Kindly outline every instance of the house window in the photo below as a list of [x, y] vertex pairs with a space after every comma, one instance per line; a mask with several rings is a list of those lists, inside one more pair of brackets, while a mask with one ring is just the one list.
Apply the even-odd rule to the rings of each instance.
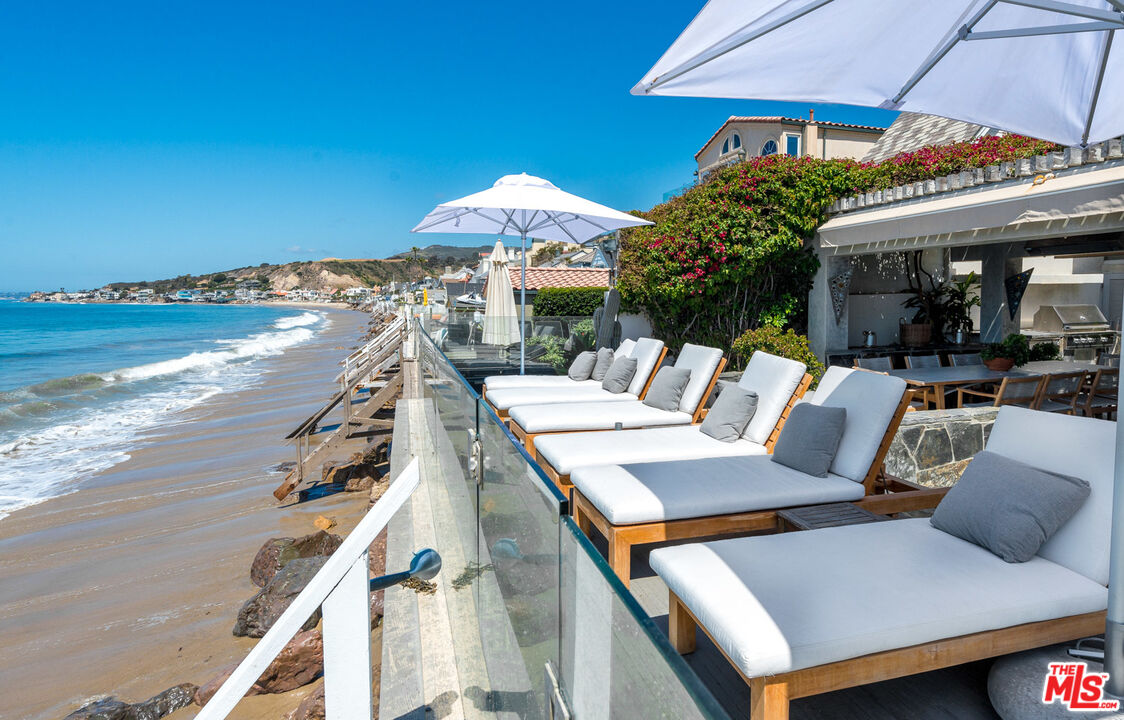
[[791, 156], [800, 156], [800, 136], [790, 134], [785, 136], [786, 144], [786, 153]]
[[763, 144], [760, 155], [766, 156], [778, 153], [778, 146], [775, 140], [768, 140]]
[[740, 136], [736, 132], [732, 137], [732, 146], [734, 150], [741, 148], [741, 141]]
[[729, 148], [730, 142], [728, 137], [724, 142], [722, 146], [722, 154], [724, 155], [728, 153], [729, 152]]

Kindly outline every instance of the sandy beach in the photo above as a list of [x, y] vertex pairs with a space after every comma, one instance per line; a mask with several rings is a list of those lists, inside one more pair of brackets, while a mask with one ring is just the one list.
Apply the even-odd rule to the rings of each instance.
[[[313, 521], [321, 513], [340, 522], [335, 532], [347, 532], [367, 508], [367, 494], [340, 494], [301, 504], [279, 504], [270, 493], [285, 475], [277, 467], [294, 459], [294, 452], [281, 438], [329, 397], [338, 362], [357, 341], [370, 316], [353, 312], [330, 312], [331, 326], [310, 342], [290, 348], [281, 356], [259, 360], [263, 381], [252, 388], [210, 399], [152, 433], [129, 459], [85, 483], [83, 490], [17, 511], [0, 521], [0, 690], [0, 718], [60, 718], [97, 696], [112, 695], [129, 702], [141, 701], [181, 682], [205, 683], [222, 666], [242, 658], [256, 640], [231, 636], [238, 607], [258, 590], [248, 577], [250, 563], [260, 545], [269, 537], [302, 535], [314, 531]], [[301, 691], [285, 697], [262, 696], [243, 702], [239, 717], [277, 717], [296, 706]], [[193, 706], [170, 717], [188, 717], [199, 709]]]

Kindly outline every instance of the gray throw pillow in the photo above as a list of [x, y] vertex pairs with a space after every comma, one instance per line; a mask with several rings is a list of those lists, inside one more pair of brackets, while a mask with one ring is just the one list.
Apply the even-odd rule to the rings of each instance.
[[616, 358], [602, 380], [602, 388], [612, 393], [618, 394], [626, 391], [636, 371], [637, 365], [636, 358], [622, 356]]
[[602, 381], [605, 375], [611, 366], [614, 360], [614, 351], [610, 348], [602, 348], [596, 352], [596, 363], [591, 375], [591, 379], [598, 381]]
[[828, 407], [801, 402], [791, 410], [773, 449], [772, 460], [815, 477], [826, 477], [837, 451], [845, 427], [846, 408]]
[[568, 376], [571, 380], [578, 381], [589, 380], [595, 367], [597, 357], [595, 353], [591, 351], [585, 351], [576, 356], [568, 370]]
[[669, 367], [660, 368], [652, 381], [644, 398], [643, 403], [655, 408], [668, 411], [677, 411], [684, 391], [690, 380], [691, 372], [688, 368]]
[[1089, 483], [1081, 479], [1048, 472], [989, 451], [981, 451], [967, 466], [960, 480], [949, 491], [936, 508], [931, 519], [933, 527], [983, 547], [1010, 564], [1026, 562], [1035, 556], [1042, 545], [1079, 509], [1090, 493]]
[[720, 441], [731, 443], [739, 439], [755, 413], [758, 405], [758, 396], [756, 392], [749, 391], [735, 384], [731, 384], [722, 390], [700, 425], [700, 431]]

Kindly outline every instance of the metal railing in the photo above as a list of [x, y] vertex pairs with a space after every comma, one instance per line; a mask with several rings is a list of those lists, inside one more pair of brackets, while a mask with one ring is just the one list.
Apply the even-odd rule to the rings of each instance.
[[327, 718], [331, 720], [370, 718], [372, 714], [372, 698], [369, 593], [410, 577], [430, 580], [440, 569], [440, 558], [432, 549], [419, 552], [407, 572], [369, 580], [368, 548], [420, 483], [418, 460], [414, 458], [393, 483], [234, 671], [196, 717], [200, 720], [219, 720], [226, 717], [315, 611], [322, 607], [323, 623], [325, 704]]

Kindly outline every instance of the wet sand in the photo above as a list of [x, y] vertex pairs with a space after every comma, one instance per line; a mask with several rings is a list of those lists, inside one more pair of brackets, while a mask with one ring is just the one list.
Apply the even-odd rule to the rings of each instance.
[[[257, 589], [248, 579], [249, 564], [266, 538], [313, 533], [313, 520], [321, 514], [338, 519], [337, 532], [348, 532], [368, 506], [366, 493], [340, 494], [298, 505], [277, 503], [271, 492], [285, 476], [276, 466], [294, 460], [295, 451], [281, 439], [329, 397], [340, 359], [356, 344], [369, 316], [352, 312], [330, 312], [332, 326], [308, 343], [290, 348], [281, 356], [257, 361], [264, 381], [252, 388], [213, 399], [182, 414], [145, 438], [149, 442], [124, 462], [88, 481], [81, 491], [14, 512], [0, 523], [0, 718], [61, 718], [96, 696], [113, 695], [127, 702], [138, 702], [182, 682], [204, 683], [222, 666], [241, 659], [257, 640], [231, 636], [237, 610]], [[237, 717], [276, 717], [296, 706], [304, 691], [289, 695], [252, 698], [241, 703]], [[172, 716], [187, 717], [199, 709], [193, 706]]]

